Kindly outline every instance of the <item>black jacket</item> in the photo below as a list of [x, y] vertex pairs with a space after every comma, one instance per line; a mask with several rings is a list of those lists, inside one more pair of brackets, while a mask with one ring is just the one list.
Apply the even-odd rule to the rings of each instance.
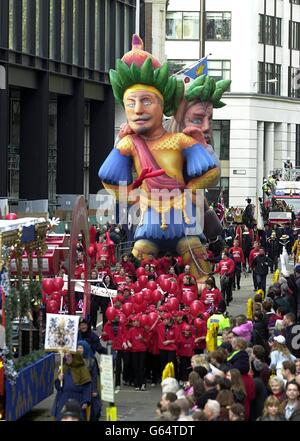
[[241, 350], [235, 354], [231, 359], [227, 361], [227, 366], [228, 364], [229, 369], [237, 369], [240, 371], [241, 375], [247, 374], [248, 373], [250, 368], [249, 365], [249, 357], [248, 353], [244, 350]]
[[253, 265], [254, 271], [256, 274], [263, 275], [267, 275], [269, 270], [270, 260], [267, 256], [263, 255], [258, 255], [253, 261]]

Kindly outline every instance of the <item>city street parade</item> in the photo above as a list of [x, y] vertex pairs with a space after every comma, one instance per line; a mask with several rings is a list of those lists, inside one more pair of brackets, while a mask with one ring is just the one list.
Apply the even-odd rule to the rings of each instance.
[[101, 436], [137, 439], [158, 436], [200, 436], [204, 422], [248, 422], [260, 428], [263, 421], [300, 421], [300, 0], [144, 0], [0, 0], [0, 323], [0, 422], [79, 421], [102, 427]]

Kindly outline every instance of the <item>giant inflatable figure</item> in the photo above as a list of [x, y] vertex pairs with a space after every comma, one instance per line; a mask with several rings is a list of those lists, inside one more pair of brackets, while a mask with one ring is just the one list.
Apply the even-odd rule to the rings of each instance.
[[[128, 124], [134, 134], [126, 136], [116, 145], [99, 170], [99, 176], [105, 188], [114, 192], [117, 198], [121, 188], [126, 187], [128, 192], [140, 186], [139, 206], [141, 213], [141, 219], [135, 231], [135, 244], [132, 252], [136, 257], [144, 258], [150, 255], [155, 256], [164, 251], [173, 251], [182, 256], [184, 264], [189, 264], [193, 273], [200, 283], [211, 270], [204, 247], [201, 242], [201, 231], [195, 232], [195, 213], [197, 220], [198, 195], [197, 190], [215, 186], [220, 177], [219, 161], [206, 145], [183, 133], [168, 133], [163, 126], [163, 115], [172, 116], [178, 108], [184, 94], [184, 83], [174, 77], [170, 77], [167, 63], [161, 66], [153, 56], [143, 50], [143, 41], [134, 34], [132, 50], [117, 62], [117, 70], [110, 70], [110, 79], [115, 97], [124, 107]], [[163, 190], [171, 191], [172, 195], [167, 202], [161, 195]], [[212, 101], [218, 103], [221, 91], [216, 90], [216, 94], [212, 96]], [[133, 171], [139, 177], [133, 180]]]

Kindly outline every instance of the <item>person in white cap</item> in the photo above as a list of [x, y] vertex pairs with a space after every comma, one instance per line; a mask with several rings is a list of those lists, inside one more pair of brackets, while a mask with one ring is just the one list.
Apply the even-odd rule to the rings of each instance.
[[276, 371], [276, 375], [282, 379], [283, 379], [282, 370], [282, 363], [285, 361], [295, 361], [296, 357], [290, 353], [289, 349], [286, 345], [286, 341], [285, 336], [279, 335], [274, 337], [271, 351], [270, 355], [271, 361], [269, 367]]

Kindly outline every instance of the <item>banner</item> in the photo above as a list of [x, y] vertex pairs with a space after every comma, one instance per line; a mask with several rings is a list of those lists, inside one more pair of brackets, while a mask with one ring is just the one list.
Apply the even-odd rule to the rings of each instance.
[[[103, 287], [99, 287], [91, 285], [90, 288], [91, 294], [98, 296], [105, 297], [116, 297], [117, 295], [117, 290], [107, 289]], [[79, 281], [81, 282], [75, 282], [75, 291], [78, 292], [84, 292], [84, 282]]]

